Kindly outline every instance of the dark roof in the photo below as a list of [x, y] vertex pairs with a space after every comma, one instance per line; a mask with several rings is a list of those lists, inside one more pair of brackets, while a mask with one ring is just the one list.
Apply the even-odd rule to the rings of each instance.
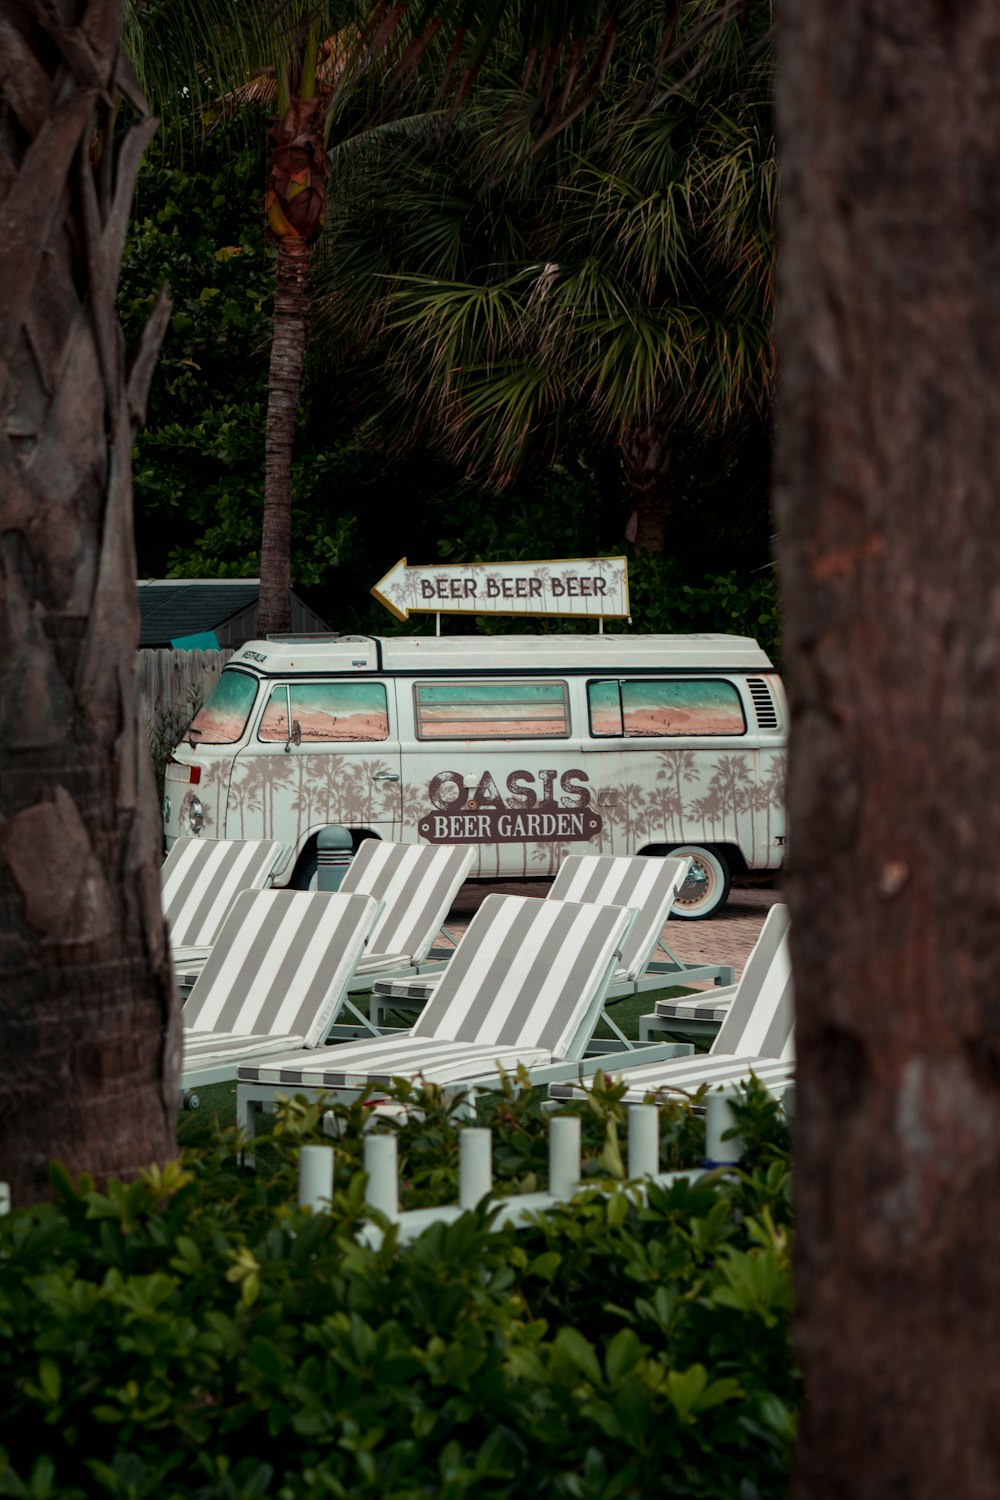
[[155, 580], [141, 583], [137, 590], [140, 616], [140, 648], [167, 645], [174, 639], [215, 629], [234, 616], [257, 603], [259, 592], [259, 580], [210, 581]]

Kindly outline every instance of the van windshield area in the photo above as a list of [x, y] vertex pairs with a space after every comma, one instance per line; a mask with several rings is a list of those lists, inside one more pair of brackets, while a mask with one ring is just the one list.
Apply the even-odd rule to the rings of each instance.
[[234, 743], [242, 737], [255, 702], [258, 690], [258, 680], [243, 671], [226, 669], [223, 673], [203, 706], [195, 716], [184, 738], [193, 740], [196, 745]]

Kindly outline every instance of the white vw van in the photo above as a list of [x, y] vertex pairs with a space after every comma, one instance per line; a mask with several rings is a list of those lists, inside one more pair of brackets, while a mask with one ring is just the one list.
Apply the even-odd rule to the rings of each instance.
[[315, 871], [317, 832], [331, 823], [349, 829], [355, 846], [365, 837], [473, 844], [478, 858], [471, 873], [479, 878], [550, 876], [568, 852], [659, 855], [678, 850], [693, 856], [692, 872], [674, 910], [679, 917], [707, 917], [724, 905], [734, 873], [774, 870], [781, 864], [785, 840], [783, 799], [788, 714], [782, 684], [766, 654], [752, 639], [722, 635], [554, 635], [480, 637], [282, 637], [249, 643], [235, 652], [166, 768], [164, 823], [168, 848], [177, 837], [276, 838], [286, 851], [276, 882], [307, 887]]

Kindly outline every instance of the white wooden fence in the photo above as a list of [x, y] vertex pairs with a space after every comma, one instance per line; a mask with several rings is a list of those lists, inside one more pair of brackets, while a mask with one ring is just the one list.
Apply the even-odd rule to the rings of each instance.
[[[459, 1202], [403, 1212], [399, 1208], [397, 1134], [375, 1128], [364, 1139], [364, 1170], [368, 1178], [365, 1202], [397, 1226], [399, 1243], [409, 1243], [433, 1223], [450, 1223], [489, 1196], [496, 1211], [495, 1225], [520, 1227], [532, 1221], [534, 1215], [571, 1200], [585, 1185], [581, 1179], [581, 1121], [579, 1117], [553, 1115], [549, 1121], [549, 1188], [509, 1199], [493, 1197], [492, 1140], [490, 1129], [466, 1126], [459, 1133]], [[628, 1107], [628, 1181], [641, 1192], [650, 1181], [666, 1187], [683, 1177], [694, 1178], [701, 1171], [737, 1166], [745, 1147], [736, 1132], [732, 1102], [739, 1092], [732, 1088], [710, 1092], [705, 1102], [706, 1130], [706, 1157], [701, 1168], [665, 1173], [659, 1172], [659, 1111], [654, 1103]], [[328, 1208], [333, 1191], [334, 1147], [310, 1144], [300, 1149], [298, 1203], [319, 1212]], [[360, 1226], [360, 1239], [376, 1248], [382, 1243], [382, 1230], [369, 1219]], [[613, 1191], [607, 1182], [593, 1184], [600, 1191]]]
[[161, 729], [182, 731], [212, 690], [232, 652], [231, 648], [217, 650], [174, 651], [167, 649], [140, 649], [137, 653], [137, 683], [141, 722], [148, 726], [151, 737]]

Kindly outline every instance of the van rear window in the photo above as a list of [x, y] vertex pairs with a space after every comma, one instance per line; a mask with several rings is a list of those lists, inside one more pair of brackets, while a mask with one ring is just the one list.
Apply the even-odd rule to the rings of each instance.
[[450, 683], [446, 685], [415, 685], [417, 735], [421, 739], [513, 739], [543, 737], [567, 737], [570, 731], [566, 684], [559, 682], [542, 683], [528, 682], [480, 683]]
[[718, 679], [677, 679], [659, 680], [638, 679], [588, 683], [591, 735], [620, 737], [742, 735], [747, 731], [740, 695], [732, 683]]

